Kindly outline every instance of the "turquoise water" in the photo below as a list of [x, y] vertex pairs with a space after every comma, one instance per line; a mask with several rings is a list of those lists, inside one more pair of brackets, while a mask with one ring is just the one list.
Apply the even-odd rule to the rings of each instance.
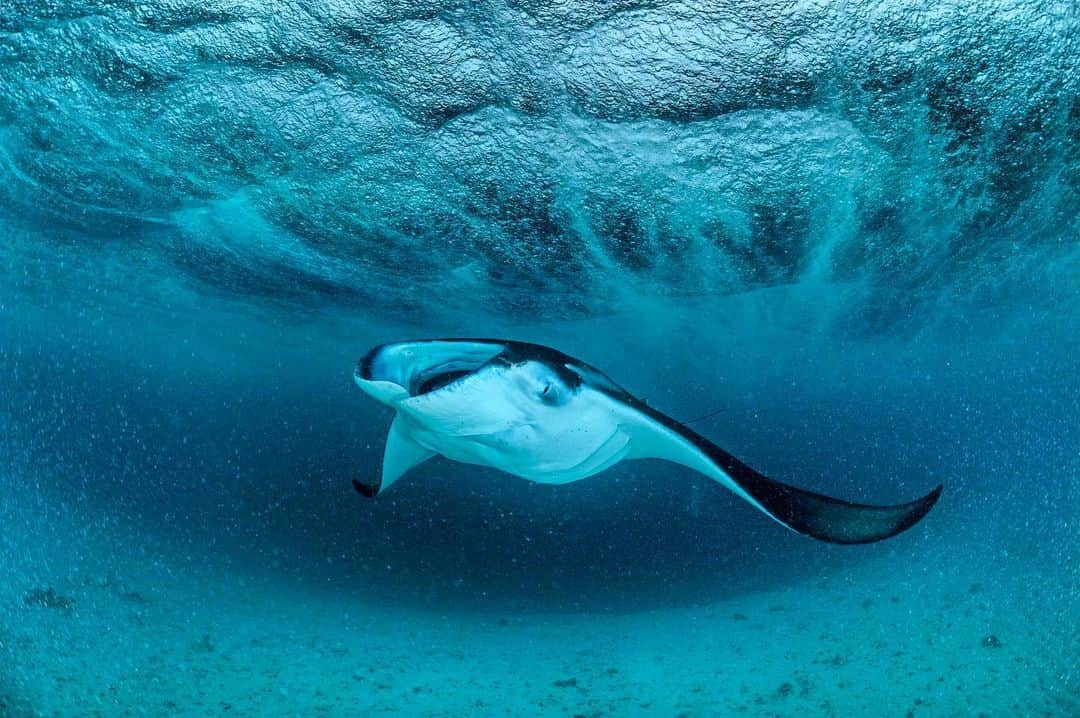
[[[0, 21], [0, 718], [88, 716], [1044, 716], [1080, 716], [1080, 97], [1080, 13], [1073, 2], [760, 3], [302, 2], [275, 0], [6, 0]], [[907, 533], [871, 546], [831, 546], [786, 531], [716, 484], [673, 463], [625, 462], [581, 483], [545, 487], [490, 469], [433, 459], [369, 502], [349, 482], [378, 471], [391, 414], [352, 383], [355, 361], [380, 342], [431, 336], [495, 336], [548, 344], [600, 368], [633, 393], [774, 478], [853, 501], [895, 504], [945, 484], [940, 504]]]

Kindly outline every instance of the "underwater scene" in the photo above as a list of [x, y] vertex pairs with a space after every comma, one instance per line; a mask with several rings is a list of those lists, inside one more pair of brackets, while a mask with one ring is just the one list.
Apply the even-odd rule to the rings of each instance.
[[845, 717], [1080, 717], [1080, 9], [1075, 0], [400, 0], [0, 0], [0, 718], [259, 716]]

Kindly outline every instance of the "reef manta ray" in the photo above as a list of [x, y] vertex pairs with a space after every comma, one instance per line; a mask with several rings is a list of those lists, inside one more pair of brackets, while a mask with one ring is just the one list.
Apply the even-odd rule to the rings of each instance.
[[370, 498], [386, 490], [405, 473], [436, 454], [461, 462], [489, 466], [539, 483], [561, 484], [582, 480], [627, 459], [660, 459], [682, 464], [722, 484], [763, 513], [795, 532], [832, 543], [857, 544], [879, 541], [905, 531], [923, 518], [938, 500], [942, 486], [910, 503], [887, 506], [858, 504], [796, 488], [764, 476], [680, 422], [643, 403], [594, 367], [543, 345], [497, 339], [434, 339], [385, 344], [374, 348], [358, 363], [354, 379], [365, 392], [396, 411], [385, 446], [381, 477], [373, 482], [352, 481], [358, 492]]

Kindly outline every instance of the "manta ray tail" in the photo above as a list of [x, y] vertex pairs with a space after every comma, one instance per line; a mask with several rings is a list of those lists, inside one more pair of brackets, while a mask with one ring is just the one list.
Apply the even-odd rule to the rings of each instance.
[[852, 503], [836, 498], [804, 490], [767, 478], [710, 442], [707, 451], [710, 458], [747, 494], [773, 518], [797, 532], [823, 541], [841, 544], [860, 544], [876, 542], [896, 535], [910, 528], [923, 518], [937, 502], [942, 490], [941, 484], [924, 496], [909, 503], [885, 506]]

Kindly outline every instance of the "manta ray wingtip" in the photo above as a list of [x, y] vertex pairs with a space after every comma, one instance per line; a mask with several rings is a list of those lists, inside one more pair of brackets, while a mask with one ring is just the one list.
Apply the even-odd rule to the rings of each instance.
[[912, 502], [913, 509], [907, 516], [908, 523], [900, 530], [905, 530], [922, 520], [936, 504], [942, 494], [943, 488], [943, 484], [938, 484], [935, 488], [924, 496]]
[[352, 483], [354, 488], [358, 493], [366, 498], [373, 498], [377, 495], [380, 488], [378, 484], [365, 484], [353, 478]]
[[859, 505], [825, 497], [832, 505], [827, 511], [823, 511], [818, 517], [831, 517], [815, 526], [809, 523], [800, 531], [826, 542], [845, 544], [861, 544], [874, 543], [903, 533], [920, 522], [937, 503], [943, 490], [944, 485], [940, 484], [924, 496], [905, 504], [890, 506]]

